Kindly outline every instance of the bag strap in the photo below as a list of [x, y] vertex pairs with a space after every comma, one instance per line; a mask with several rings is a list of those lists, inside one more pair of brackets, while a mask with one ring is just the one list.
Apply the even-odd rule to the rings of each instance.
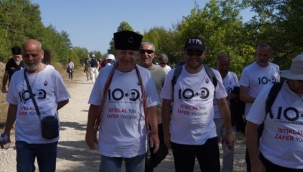
[[[109, 89], [110, 85], [111, 84], [115, 69], [118, 67], [118, 63], [114, 63], [113, 68], [112, 68], [104, 86], [102, 100], [99, 108], [98, 115], [95, 121], [94, 127], [94, 131], [96, 132], [98, 131], [101, 119], [101, 114], [104, 107], [107, 96], [107, 93]], [[142, 94], [143, 106], [144, 113], [145, 117], [145, 124], [147, 128], [148, 133], [149, 132], [151, 131], [148, 124], [148, 114], [146, 102], [146, 98], [144, 86], [142, 80], [138, 67], [136, 65], [134, 66], [136, 71], [141, 89]]]
[[34, 97], [34, 94], [33, 93], [27, 77], [26, 72], [26, 67], [24, 70], [24, 77], [27, 85], [28, 91], [29, 89], [30, 96], [32, 99], [33, 103], [35, 107], [35, 109], [37, 113], [37, 114], [39, 117], [40, 119], [40, 112]]
[[173, 77], [171, 81], [172, 87], [172, 103], [174, 100], [174, 87], [179, 76], [182, 70], [183, 65], [182, 65], [180, 66], [179, 66], [176, 68], [175, 69]]
[[274, 83], [272, 87], [271, 88], [266, 100], [266, 106], [265, 111], [266, 109], [266, 114], [265, 119], [268, 113], [270, 114], [270, 117], [272, 120], [273, 116], [271, 109], [272, 106], [275, 101], [276, 98], [280, 90], [283, 85], [284, 82], [277, 82], [279, 83]]
[[208, 66], [203, 64], [203, 65], [208, 76], [211, 80], [215, 88], [217, 85], [217, 80], [211, 68], [211, 67]]

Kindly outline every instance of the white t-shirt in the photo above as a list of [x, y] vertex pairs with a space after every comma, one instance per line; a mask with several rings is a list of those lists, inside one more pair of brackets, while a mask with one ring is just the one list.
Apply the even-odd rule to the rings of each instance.
[[269, 114], [265, 115], [266, 100], [271, 87], [266, 88], [259, 94], [246, 118], [249, 121], [256, 124], [261, 124], [264, 120], [264, 129], [260, 140], [260, 144], [259, 148], [262, 153], [264, 157], [273, 163], [283, 167], [299, 169], [303, 169], [303, 117], [302, 119], [303, 110], [302, 101], [303, 97], [291, 91], [287, 83], [284, 83], [275, 101], [272, 106], [273, 119], [272, 120]]
[[[233, 72], [231, 72], [229, 71], [225, 77], [223, 79], [223, 84], [227, 93], [231, 93], [233, 90], [235, 86], [239, 86], [237, 75]], [[214, 119], [218, 119], [221, 118], [216, 100], [214, 100]], [[228, 102], [229, 104], [229, 101]]]
[[[16, 124], [16, 132], [15, 136], [17, 141], [24, 141], [30, 144], [35, 144], [50, 143], [58, 141], [59, 137], [52, 139], [46, 139], [42, 138], [40, 120], [37, 114], [29, 92], [27, 86], [26, 82], [24, 78], [24, 68], [14, 73], [12, 77], [6, 99], [10, 104], [17, 105]], [[57, 108], [58, 102], [70, 99], [70, 96], [65, 86], [61, 76], [57, 71], [50, 66], [46, 65], [45, 69], [37, 73], [27, 74], [27, 76], [40, 111], [40, 118], [42, 119], [47, 116], [52, 116], [56, 115], [59, 120]]]
[[171, 69], [171, 67], [167, 65], [164, 65], [166, 66], [162, 69], [164, 70], [167, 75], [168, 73]]
[[[213, 105], [213, 101], [214, 97], [218, 99], [225, 98], [227, 95], [224, 87], [222, 81], [222, 79], [218, 71], [214, 69], [212, 69], [217, 79], [217, 85], [215, 89], [211, 80], [207, 74], [204, 68], [198, 73], [194, 74], [187, 72], [184, 65], [180, 74], [174, 87], [174, 99], [173, 110], [171, 116], [171, 141], [179, 144], [194, 145], [201, 145], [205, 143], [207, 139], [212, 138], [217, 136], [216, 131], [215, 125], [213, 119], [214, 112]], [[172, 69], [168, 74], [165, 80], [165, 82], [160, 95], [161, 98], [171, 100], [172, 98], [172, 86], [171, 82], [175, 69]]]
[[[276, 82], [280, 82], [279, 66], [273, 63], [269, 62], [269, 64], [267, 67], [263, 67], [259, 66], [256, 62], [254, 62], [243, 69], [240, 80], [240, 85], [248, 88], [248, 94], [252, 97], [257, 97], [260, 92], [261, 91], [268, 86], [270, 86]], [[245, 117], [246, 117], [252, 105], [252, 103], [246, 103], [245, 108]]]
[[[130, 72], [122, 72], [115, 70], [110, 87], [108, 92], [107, 99], [102, 112], [99, 134], [99, 150], [100, 154], [111, 157], [121, 157], [128, 158], [138, 156], [146, 153], [148, 147], [147, 140], [147, 132], [145, 122], [145, 116], [143, 110], [142, 94], [141, 89], [135, 69]], [[159, 100], [155, 86], [155, 84], [150, 72], [145, 68], [138, 66], [146, 94], [147, 101], [146, 103], [148, 108], [159, 104]], [[103, 90], [106, 80], [108, 77], [113, 65], [101, 69], [90, 96], [88, 103], [90, 104], [99, 106], [101, 103], [101, 98], [103, 95]]]

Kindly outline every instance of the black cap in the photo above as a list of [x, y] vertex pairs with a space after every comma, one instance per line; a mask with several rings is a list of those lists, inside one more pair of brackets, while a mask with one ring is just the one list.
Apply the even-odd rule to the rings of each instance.
[[126, 31], [122, 31], [114, 33], [114, 37], [115, 49], [118, 50], [131, 50], [138, 51], [140, 48], [141, 43], [143, 36], [139, 34], [132, 31], [128, 31], [124, 30]]
[[17, 46], [15, 46], [11, 48], [13, 56], [14, 55], [21, 55], [21, 47]]
[[205, 49], [205, 43], [203, 39], [197, 36], [187, 39], [187, 41], [186, 41], [184, 49], [185, 51], [191, 49], [198, 49], [202, 51], [206, 50]]

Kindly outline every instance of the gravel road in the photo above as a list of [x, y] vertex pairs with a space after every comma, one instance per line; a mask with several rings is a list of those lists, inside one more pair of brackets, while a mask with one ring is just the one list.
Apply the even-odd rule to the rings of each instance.
[[[72, 81], [68, 81], [65, 76], [65, 82], [68, 88], [71, 98], [69, 103], [59, 111], [59, 114], [61, 122], [60, 139], [58, 145], [57, 166], [56, 171], [61, 172], [94, 172], [98, 171], [100, 159], [100, 157], [97, 150], [89, 150], [84, 141], [87, 117], [89, 105], [87, 103], [89, 95], [93, 85], [90, 81], [87, 81], [85, 76], [82, 72], [79, 77]], [[0, 172], [12, 172], [16, 171], [16, 152], [14, 148], [14, 136], [12, 130], [12, 141], [11, 148], [7, 150], [0, 150]], [[245, 158], [245, 146], [244, 141], [240, 139], [236, 141], [235, 148], [235, 153], [234, 172], [241, 172], [246, 171]], [[154, 171], [157, 172], [173, 172], [174, 170], [173, 158], [170, 150], [169, 154], [166, 158]], [[200, 171], [197, 161], [195, 167], [195, 172]], [[121, 171], [125, 171], [124, 166]]]

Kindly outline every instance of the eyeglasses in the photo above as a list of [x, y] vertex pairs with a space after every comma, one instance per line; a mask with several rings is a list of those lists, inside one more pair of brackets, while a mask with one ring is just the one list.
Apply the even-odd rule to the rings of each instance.
[[203, 53], [204, 52], [199, 50], [195, 51], [191, 50], [187, 50], [187, 55], [190, 56], [196, 55], [197, 56], [201, 56]]
[[146, 50], [142, 49], [138, 51], [141, 53], [139, 54], [145, 54], [145, 51], [147, 54], [151, 54], [155, 52], [152, 50]]

